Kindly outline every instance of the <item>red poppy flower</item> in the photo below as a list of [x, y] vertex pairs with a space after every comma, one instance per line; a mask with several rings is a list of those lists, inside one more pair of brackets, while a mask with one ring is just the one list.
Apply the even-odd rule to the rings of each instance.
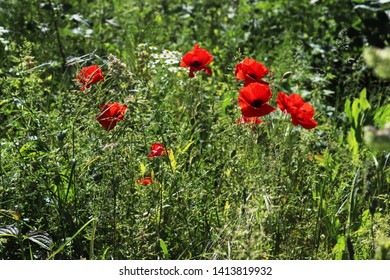
[[252, 83], [245, 87], [240, 90], [240, 94], [238, 98], [238, 101], [241, 108], [241, 112], [244, 117], [260, 117], [268, 114], [274, 111], [275, 109], [267, 103], [270, 99], [272, 95], [271, 91], [268, 85], [263, 84], [257, 83]]
[[145, 185], [145, 186], [153, 183], [151, 176], [152, 175], [148, 175], [146, 176], [142, 179], [140, 179], [138, 180], [138, 184]]
[[312, 105], [304, 101], [302, 97], [298, 94], [294, 94], [294, 93], [289, 96], [283, 92], [278, 93], [277, 101], [278, 107], [285, 113], [289, 113], [291, 116], [293, 125], [297, 126], [298, 124], [307, 129], [311, 129], [317, 126], [317, 122], [312, 119], [315, 113], [314, 109]]
[[98, 65], [90, 65], [92, 66], [85, 67], [81, 69], [77, 77], [78, 82], [82, 85], [81, 90], [84, 92], [85, 88], [89, 88], [91, 84], [94, 84], [100, 81], [104, 81], [104, 79], [102, 71], [99, 67]]
[[297, 94], [291, 94], [289, 97], [286, 93], [282, 92], [279, 92], [277, 98], [277, 104], [280, 109], [285, 113], [291, 113], [291, 111], [302, 106], [305, 103], [301, 96]]
[[183, 57], [180, 63], [181, 68], [182, 67], [189, 67], [190, 69], [189, 77], [192, 78], [194, 77], [194, 72], [204, 70], [209, 75], [213, 74], [212, 73], [211, 69], [206, 65], [210, 64], [213, 60], [212, 56], [207, 50], [200, 48], [196, 43], [193, 50], [186, 53]]
[[268, 83], [262, 80], [268, 73], [268, 69], [262, 64], [253, 59], [248, 58], [244, 58], [243, 62], [236, 65], [235, 75], [237, 79], [242, 80], [244, 80], [244, 86], [246, 86], [254, 82], [268, 84]]
[[148, 157], [151, 160], [153, 157], [158, 156], [165, 156], [165, 148], [163, 144], [158, 142], [156, 142], [152, 144], [151, 151]]
[[103, 127], [108, 131], [114, 128], [116, 125], [118, 121], [123, 120], [126, 111], [128, 107], [126, 105], [115, 102], [116, 103], [113, 103], [103, 104], [100, 109], [101, 113], [100, 114], [96, 116], [96, 118]]

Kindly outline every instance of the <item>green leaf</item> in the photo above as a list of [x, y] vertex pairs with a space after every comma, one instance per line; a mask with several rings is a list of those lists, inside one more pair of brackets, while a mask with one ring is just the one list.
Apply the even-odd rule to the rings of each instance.
[[49, 260], [54, 258], [56, 254], [57, 254], [63, 250], [66, 246], [68, 244], [78, 235], [83, 231], [85, 227], [86, 227], [92, 222], [96, 220], [96, 218], [92, 218], [92, 219], [85, 223], [71, 238], [67, 239], [67, 241], [63, 244], [53, 253], [47, 258]]
[[355, 99], [352, 104], [352, 114], [354, 126], [356, 129], [358, 126], [358, 122], [360, 111], [360, 103], [359, 99]]
[[111, 249], [111, 246], [110, 246], [105, 249], [101, 258], [101, 260], [106, 260], [106, 256], [108, 252], [109, 249]]
[[349, 99], [347, 99], [344, 106], [344, 111], [346, 114], [350, 122], [354, 121], [353, 120], [351, 109], [351, 100]]
[[140, 174], [144, 175], [146, 171], [146, 167], [141, 161], [140, 163]]
[[165, 243], [161, 238], [159, 241], [161, 249], [162, 249], [164, 256], [166, 259], [170, 256], [169, 255], [167, 247]]
[[5, 99], [3, 100], [0, 101], [0, 106], [11, 101], [11, 99]]
[[351, 128], [350, 129], [347, 136], [347, 142], [351, 149], [354, 155], [356, 155], [358, 153], [359, 145], [356, 139], [355, 133], [355, 129]]
[[17, 220], [15, 221], [19, 221], [21, 218], [20, 214], [18, 210], [14, 211], [10, 210], [0, 209], [0, 214], [12, 219]]
[[37, 230], [32, 230], [34, 231], [29, 231], [26, 235], [26, 239], [30, 240], [38, 245], [43, 248], [50, 251], [53, 243], [53, 241], [50, 235], [46, 232]]
[[170, 147], [168, 150], [168, 155], [171, 165], [173, 171], [175, 171], [177, 166], [177, 162], [174, 155], [173, 151]]
[[189, 148], [195, 141], [190, 141], [181, 151], [182, 154], [186, 152]]
[[12, 225], [8, 225], [4, 227], [0, 227], [0, 237], [4, 237], [9, 236], [17, 237], [19, 233], [19, 231], [17, 227]]
[[390, 104], [387, 104], [387, 105], [379, 107], [376, 111], [374, 116], [374, 120], [375, 126], [376, 126], [380, 129], [383, 129], [386, 123], [390, 123]]
[[334, 247], [332, 251], [335, 253], [335, 259], [338, 260], [342, 260], [343, 258], [343, 253], [346, 247], [345, 237], [341, 235], [339, 237], [338, 235], [338, 240], [336, 245]]
[[365, 87], [361, 92], [360, 95], [360, 108], [363, 112], [364, 111], [371, 108], [371, 106], [367, 99], [367, 92]]

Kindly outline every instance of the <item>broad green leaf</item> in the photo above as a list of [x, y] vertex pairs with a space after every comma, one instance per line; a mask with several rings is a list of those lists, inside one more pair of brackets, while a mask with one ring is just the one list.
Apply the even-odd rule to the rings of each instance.
[[5, 236], [3, 237], [10, 236], [17, 237], [19, 233], [19, 231], [17, 227], [12, 225], [6, 225], [8, 226], [0, 227], [0, 237]]
[[360, 95], [360, 108], [363, 112], [364, 111], [371, 108], [371, 106], [366, 97], [367, 96], [367, 92], [365, 87], [361, 92]]
[[355, 133], [355, 129], [351, 128], [350, 129], [347, 136], [347, 142], [351, 149], [354, 155], [356, 155], [358, 153], [359, 145], [356, 139]]
[[48, 233], [43, 231], [33, 230], [34, 231], [29, 231], [26, 235], [26, 239], [30, 240], [34, 242], [43, 248], [50, 251], [53, 243], [53, 241], [49, 234]]
[[361, 110], [360, 109], [360, 103], [359, 99], [355, 99], [352, 104], [352, 114], [354, 126], [356, 128], [358, 127], [358, 123], [359, 115]]

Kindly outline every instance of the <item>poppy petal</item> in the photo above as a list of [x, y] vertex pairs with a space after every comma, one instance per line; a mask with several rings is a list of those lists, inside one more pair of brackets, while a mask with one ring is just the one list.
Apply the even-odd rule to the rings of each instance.
[[274, 108], [268, 104], [265, 104], [263, 105], [259, 108], [252, 107], [252, 106], [248, 104], [249, 105], [241, 107], [241, 112], [243, 116], [248, 117], [259, 117], [264, 116], [276, 110]]

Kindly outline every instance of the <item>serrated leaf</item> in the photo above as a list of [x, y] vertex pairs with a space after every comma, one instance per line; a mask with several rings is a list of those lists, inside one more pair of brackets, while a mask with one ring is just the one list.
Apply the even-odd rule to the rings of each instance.
[[17, 237], [19, 233], [19, 231], [17, 227], [12, 225], [8, 225], [4, 227], [0, 227], [0, 237], [3, 236], [13, 236]]
[[175, 171], [177, 166], [177, 162], [174, 155], [173, 151], [170, 147], [168, 150], [168, 155], [171, 165], [173, 171]]
[[47, 232], [36, 230], [32, 230], [34, 231], [29, 231], [26, 235], [26, 239], [30, 240], [33, 242], [34, 242], [43, 248], [50, 251], [53, 241], [49, 234]]

